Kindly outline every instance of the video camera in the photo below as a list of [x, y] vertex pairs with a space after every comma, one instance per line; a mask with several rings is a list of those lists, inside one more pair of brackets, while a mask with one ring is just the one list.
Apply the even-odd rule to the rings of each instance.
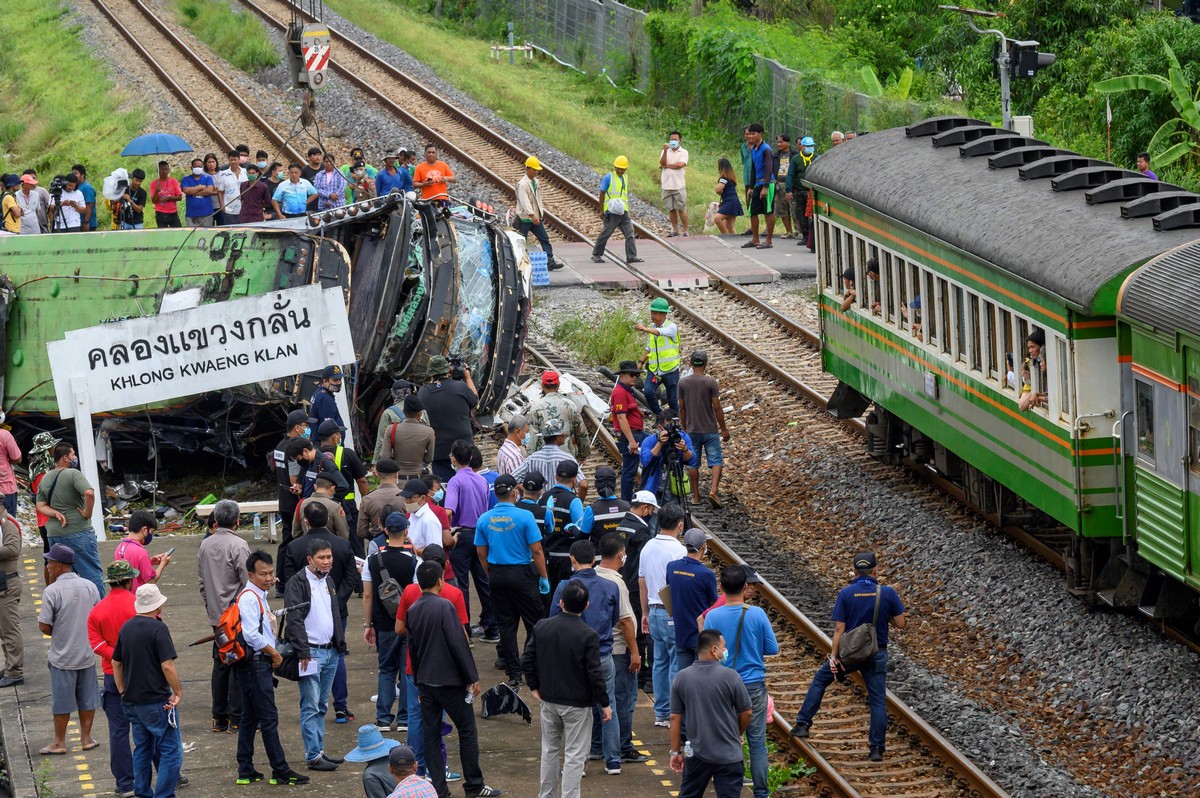
[[450, 375], [451, 379], [462, 381], [465, 378], [466, 370], [465, 362], [459, 353], [450, 353], [448, 357], [448, 363], [450, 367]]
[[48, 187], [48, 191], [53, 198], [57, 201], [61, 198], [63, 192], [67, 185], [67, 182], [65, 178], [61, 176], [56, 176], [51, 181]]

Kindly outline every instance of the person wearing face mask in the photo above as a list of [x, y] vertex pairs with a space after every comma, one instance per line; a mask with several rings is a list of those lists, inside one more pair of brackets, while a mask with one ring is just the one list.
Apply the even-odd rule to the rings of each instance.
[[204, 160], [197, 158], [191, 161], [191, 174], [179, 181], [182, 192], [185, 196], [185, 222], [190, 227], [214, 227], [214, 199], [218, 193], [213, 177], [205, 173]]
[[335, 394], [341, 392], [343, 385], [343, 371], [339, 365], [330, 365], [323, 370], [321, 383], [310, 398], [310, 411], [315, 420], [311, 426], [310, 438], [318, 441], [320, 437], [319, 428], [321, 423], [327, 420], [334, 420], [339, 428], [345, 429], [345, 425], [336, 402]]
[[[670, 687], [670, 766], [673, 771], [683, 775], [679, 798], [701, 798], [711, 780], [717, 798], [737, 798], [741, 795], [744, 768], [741, 739], [752, 718], [752, 706], [748, 692], [735, 670], [721, 665], [727, 654], [727, 641], [716, 629], [706, 629], [698, 635], [697, 661], [677, 674]], [[682, 747], [683, 719], [687, 718], [688, 747]]]
[[768, 798], [768, 762], [766, 740], [768, 693], [765, 681], [765, 657], [779, 654], [779, 646], [767, 615], [760, 607], [748, 605], [745, 601], [751, 578], [757, 583], [758, 577], [746, 566], [732, 565], [721, 570], [720, 584], [726, 603], [708, 612], [704, 621], [704, 629], [720, 631], [727, 642], [729, 655], [725, 664], [734, 669], [745, 685], [751, 700], [752, 716], [746, 731], [754, 798]]
[[681, 146], [681, 134], [678, 130], [670, 132], [668, 142], [663, 145], [659, 161], [663, 208], [668, 211], [673, 232], [667, 237], [689, 236], [689, 228], [687, 211], [686, 170], [688, 159], [688, 151]]
[[51, 547], [57, 543], [71, 547], [75, 553], [75, 569], [81, 577], [93, 583], [103, 598], [105, 590], [96, 536], [91, 520], [96, 492], [78, 469], [79, 462], [72, 444], [64, 441], [57, 444], [51, 452], [55, 469], [45, 474], [36, 493], [36, 511], [46, 517], [47, 540]]
[[691, 665], [696, 659], [696, 641], [699, 630], [697, 618], [718, 599], [717, 583], [714, 572], [703, 563], [707, 537], [703, 531], [693, 528], [684, 533], [683, 540], [687, 553], [685, 557], [668, 564], [666, 572], [666, 584], [670, 591], [675, 637], [675, 654], [673, 668], [677, 672]]
[[642, 548], [655, 536], [650, 526], [658, 509], [657, 498], [650, 491], [639, 491], [633, 498], [630, 509], [620, 521], [615, 533], [625, 546], [625, 560], [618, 570], [629, 591], [635, 616], [635, 628], [637, 632], [637, 649], [642, 661], [642, 669], [638, 672], [637, 681], [640, 686], [650, 682], [652, 658], [648, 650], [649, 634], [643, 631], [643, 610], [639, 597], [639, 571]]
[[790, 201], [796, 230], [797, 244], [801, 246], [808, 246], [809, 221], [805, 211], [807, 206], [809, 190], [804, 181], [807, 169], [811, 164], [815, 156], [815, 141], [811, 136], [805, 136], [799, 141], [800, 149], [790, 161], [785, 182], [785, 198]]
[[134, 578], [133, 591], [144, 584], [156, 583], [169, 563], [170, 555], [165, 553], [150, 557], [146, 549], [153, 540], [153, 534], [158, 525], [154, 514], [145, 510], [138, 510], [131, 514], [128, 524], [129, 532], [117, 546], [112, 559], [128, 561], [138, 572], [138, 576]]
[[274, 470], [277, 487], [277, 496], [279, 516], [282, 520], [282, 535], [275, 560], [282, 566], [286, 546], [291, 540], [291, 521], [301, 500], [302, 485], [301, 480], [301, 466], [297, 461], [287, 455], [288, 444], [294, 439], [307, 436], [312, 420], [306, 410], [298, 409], [288, 413], [285, 423], [285, 435], [274, 448], [268, 466]]
[[[269, 187], [272, 198], [281, 183], [287, 179], [287, 174], [283, 164], [277, 161], [273, 161], [263, 168], [260, 179], [264, 181]], [[275, 214], [273, 206], [271, 217], [277, 219], [282, 217]]]
[[227, 167], [219, 171], [214, 179], [220, 192], [219, 199], [220, 210], [224, 225], [238, 222], [242, 206], [241, 186], [247, 179], [245, 170], [243, 166], [242, 155], [235, 149], [227, 152]]
[[367, 173], [365, 162], [360, 159], [350, 167], [348, 179], [349, 184], [348, 189], [350, 202], [359, 202], [376, 197], [376, 180]]
[[251, 163], [245, 167], [246, 180], [239, 185], [239, 190], [241, 206], [238, 216], [238, 223], [249, 223], [265, 221], [273, 215], [273, 208], [271, 204], [271, 189], [261, 178], [261, 171], [257, 164]]
[[455, 539], [434, 513], [430, 504], [429, 487], [423, 480], [415, 478], [407, 481], [401, 491], [405, 512], [409, 513], [409, 537], [416, 555], [421, 556], [425, 547], [436, 544], [448, 551], [455, 545]]
[[[619, 620], [613, 631], [613, 681], [611, 686], [614, 711], [618, 732], [619, 763], [640, 763], [650, 758], [634, 749], [632, 739], [632, 721], [637, 699], [637, 676], [641, 666], [641, 658], [637, 642], [637, 622], [628, 587], [621, 573], [628, 559], [624, 541], [615, 532], [602, 537], [599, 548], [600, 564], [594, 568], [597, 574], [617, 587], [619, 598]], [[598, 737], [594, 725], [592, 751], [603, 747], [602, 739]]]

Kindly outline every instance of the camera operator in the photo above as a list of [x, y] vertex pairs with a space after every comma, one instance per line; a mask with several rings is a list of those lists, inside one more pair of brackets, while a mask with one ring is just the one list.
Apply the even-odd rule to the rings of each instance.
[[118, 202], [118, 217], [121, 230], [144, 229], [144, 209], [147, 203], [147, 192], [142, 186], [146, 173], [140, 168], [132, 171], [130, 175], [130, 181], [124, 193]]
[[456, 474], [450, 461], [450, 450], [455, 440], [473, 440], [472, 412], [478, 401], [478, 394], [470, 372], [456, 357], [454, 363], [443, 356], [432, 356], [429, 361], [428, 372], [431, 381], [420, 388], [418, 395], [424, 406], [435, 434], [435, 447], [432, 471], [440, 480], [447, 481]]
[[83, 193], [78, 188], [78, 178], [73, 172], [53, 179], [50, 186], [51, 201], [48, 212], [53, 220], [53, 228], [55, 232], [82, 232], [82, 214], [87, 213], [88, 209]]
[[659, 421], [655, 435], [648, 436], [641, 442], [640, 453], [642, 469], [642, 489], [654, 493], [659, 499], [661, 505], [673, 500], [682, 503], [690, 493], [687, 470], [699, 467], [699, 458], [691, 439], [681, 428], [677, 418], [664, 415]]

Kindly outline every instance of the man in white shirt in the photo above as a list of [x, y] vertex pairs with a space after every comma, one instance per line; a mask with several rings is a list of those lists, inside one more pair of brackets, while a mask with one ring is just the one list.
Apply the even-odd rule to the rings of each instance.
[[663, 207], [668, 211], [673, 231], [668, 237], [674, 237], [681, 234], [680, 226], [684, 237], [689, 235], [689, 228], [687, 212], [686, 169], [688, 158], [688, 151], [681, 146], [681, 135], [679, 131], [671, 131], [668, 142], [664, 144], [659, 160]]
[[236, 223], [241, 210], [241, 183], [247, 179], [245, 171], [240, 166], [240, 155], [237, 150], [228, 150], [229, 166], [217, 173], [215, 181], [220, 192], [221, 208], [224, 214], [226, 224]]
[[670, 722], [670, 685], [674, 678], [675, 640], [674, 622], [659, 596], [659, 592], [666, 584], [667, 564], [687, 556], [687, 550], [679, 540], [686, 519], [681, 504], [671, 503], [662, 507], [658, 512], [660, 527], [659, 534], [645, 544], [640, 554], [639, 569], [639, 588], [642, 611], [642, 632], [650, 634], [653, 641], [653, 682], [655, 713], [655, 726], [668, 727]]
[[429, 488], [424, 481], [418, 478], [409, 479], [400, 493], [404, 503], [405, 510], [409, 515], [409, 523], [408, 536], [415, 554], [420, 557], [427, 546], [434, 544], [441, 545], [447, 550], [455, 545], [453, 536], [443, 527], [441, 522], [429, 506]]
[[82, 213], [86, 212], [87, 206], [83, 193], [78, 188], [78, 177], [73, 173], [69, 173], [61, 178], [65, 185], [57, 201], [52, 195], [48, 212], [53, 222], [53, 229], [58, 232], [78, 232], [82, 230]]

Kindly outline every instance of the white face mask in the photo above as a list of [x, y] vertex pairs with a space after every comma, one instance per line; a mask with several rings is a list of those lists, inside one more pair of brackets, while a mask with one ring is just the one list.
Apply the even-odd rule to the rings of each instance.
[[416, 512], [420, 507], [420, 503], [415, 501], [411, 502], [405, 501], [404, 505], [406, 512], [411, 513], [409, 514]]
[[202, 167], [193, 167], [192, 171], [193, 175], [198, 176], [203, 175], [204, 171]]
[[628, 558], [626, 553], [622, 552], [620, 560], [620, 563], [622, 567], [626, 564]]

